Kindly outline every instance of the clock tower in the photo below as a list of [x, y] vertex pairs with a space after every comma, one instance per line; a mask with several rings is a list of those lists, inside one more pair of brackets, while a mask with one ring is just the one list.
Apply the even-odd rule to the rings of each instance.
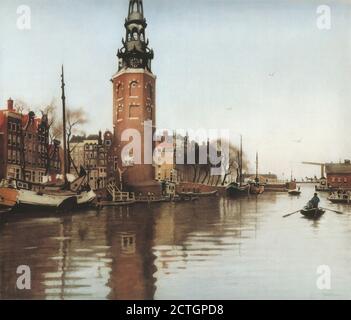
[[[113, 119], [115, 142], [115, 168], [118, 178], [126, 190], [144, 193], [151, 192], [158, 193], [159, 185], [155, 180], [155, 171], [150, 159], [146, 159], [144, 154], [145, 148], [144, 126], [148, 124], [153, 132], [156, 120], [155, 113], [155, 92], [156, 76], [152, 73], [151, 62], [154, 57], [153, 50], [149, 48], [149, 41], [146, 37], [145, 32], [147, 25], [144, 15], [143, 0], [129, 0], [128, 16], [124, 24], [126, 31], [125, 39], [122, 39], [122, 48], [118, 50], [118, 72], [112, 77], [113, 87]], [[141, 141], [140, 149], [141, 163], [135, 163], [135, 149], [127, 156], [122, 156], [122, 149], [134, 139], [130, 138], [130, 141], [122, 141], [122, 135], [128, 129], [136, 130], [140, 133]], [[154, 144], [150, 141], [152, 148], [152, 153]]]

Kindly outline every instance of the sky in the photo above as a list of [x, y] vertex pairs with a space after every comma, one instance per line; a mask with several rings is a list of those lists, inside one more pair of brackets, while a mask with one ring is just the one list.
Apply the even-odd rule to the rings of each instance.
[[[346, 0], [334, 1], [281, 0], [277, 1], [225, 0], [144, 0], [144, 10], [148, 25], [146, 32], [155, 53], [152, 70], [157, 76], [157, 127], [173, 129], [230, 129], [232, 143], [238, 144], [240, 134], [243, 135], [244, 149], [253, 172], [256, 151], [258, 151], [260, 172], [273, 172], [282, 177], [290, 177], [291, 171], [296, 178], [320, 174], [319, 167], [302, 165], [301, 161], [336, 162], [351, 158], [350, 126], [351, 78], [351, 2]], [[72, 108], [82, 107], [88, 114], [89, 122], [84, 129], [88, 134], [112, 128], [112, 86], [110, 79], [117, 70], [117, 51], [125, 34], [124, 22], [128, 9], [129, 0], [0, 0], [0, 106], [5, 105], [8, 98], [24, 101], [35, 110], [50, 103], [54, 99], [60, 106], [60, 65], [65, 65], [67, 105]], [[31, 28], [23, 31], [17, 27], [17, 7], [26, 4], [31, 10]], [[331, 13], [330, 29], [319, 29], [317, 23], [320, 13], [316, 9], [321, 5], [328, 5]]]

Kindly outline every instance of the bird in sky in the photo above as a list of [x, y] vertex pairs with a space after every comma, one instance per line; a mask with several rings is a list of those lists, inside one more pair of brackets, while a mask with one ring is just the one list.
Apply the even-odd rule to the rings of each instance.
[[300, 139], [292, 141], [296, 143], [301, 143], [302, 142], [302, 138]]

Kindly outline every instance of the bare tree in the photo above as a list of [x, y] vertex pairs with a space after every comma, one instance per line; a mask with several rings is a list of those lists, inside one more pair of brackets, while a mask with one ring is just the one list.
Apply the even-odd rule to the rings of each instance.
[[[80, 126], [85, 125], [88, 121], [86, 114], [82, 108], [75, 109], [67, 109], [66, 114], [66, 132], [68, 160], [67, 167], [69, 173], [71, 168], [72, 163], [75, 168], [72, 159], [71, 154], [74, 150], [75, 146], [71, 147], [70, 141], [74, 135], [84, 134]], [[54, 98], [49, 105], [43, 110], [41, 110], [42, 113], [47, 115], [48, 119], [49, 133], [50, 144], [52, 145], [55, 140], [62, 140], [63, 136], [63, 125], [59, 107], [56, 104]]]
[[84, 108], [81, 108], [77, 109], [69, 109], [68, 108], [66, 117], [67, 121], [66, 126], [67, 133], [66, 131], [67, 142], [68, 162], [67, 166], [68, 172], [69, 174], [72, 162], [71, 153], [73, 152], [74, 148], [75, 147], [71, 148], [71, 146], [70, 141], [73, 135], [82, 134], [85, 132], [80, 129], [80, 126], [86, 124], [88, 121], [86, 114], [83, 109]]

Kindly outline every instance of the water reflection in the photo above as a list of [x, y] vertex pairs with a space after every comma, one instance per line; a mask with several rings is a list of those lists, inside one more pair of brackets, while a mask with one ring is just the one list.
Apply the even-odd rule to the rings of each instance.
[[[139, 206], [128, 208], [107, 208], [98, 213], [94, 211], [61, 216], [16, 215], [7, 217], [0, 222], [0, 299], [182, 299], [283, 298], [320, 298], [349, 297], [347, 282], [351, 284], [351, 277], [348, 267], [351, 259], [348, 254], [348, 244], [350, 240], [350, 209], [340, 206], [335, 209], [345, 211], [346, 215], [327, 214], [317, 221], [307, 220], [298, 214], [282, 220], [282, 215], [302, 207], [313, 192], [312, 188], [304, 187], [302, 197], [290, 197], [285, 194], [265, 194], [257, 198], [253, 197], [236, 200], [221, 198], [202, 199], [196, 202]], [[330, 265], [334, 271], [333, 290], [324, 293], [316, 288], [316, 268], [322, 264]], [[32, 272], [32, 289], [28, 291], [17, 290], [15, 285], [17, 278], [16, 270], [19, 265], [29, 265]], [[324, 206], [328, 205], [324, 197]]]

